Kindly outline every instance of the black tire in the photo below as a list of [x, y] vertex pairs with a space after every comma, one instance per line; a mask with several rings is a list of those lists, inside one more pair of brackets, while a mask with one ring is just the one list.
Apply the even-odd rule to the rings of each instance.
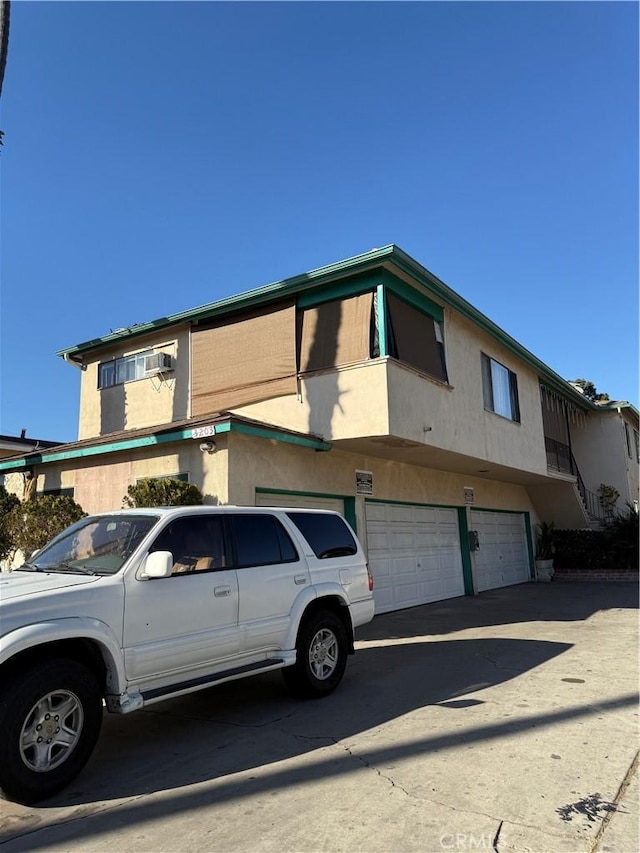
[[0, 787], [5, 797], [27, 805], [50, 797], [62, 789], [80, 772], [92, 753], [100, 731], [102, 719], [102, 700], [98, 683], [91, 671], [76, 661], [59, 659], [30, 666], [3, 684], [3, 693], [0, 702]]
[[348, 653], [347, 633], [341, 620], [331, 611], [319, 611], [305, 618], [299, 630], [296, 647], [297, 655], [296, 664], [282, 670], [284, 680], [289, 690], [299, 698], [319, 698], [327, 695], [333, 691], [341, 681], [345, 671]]

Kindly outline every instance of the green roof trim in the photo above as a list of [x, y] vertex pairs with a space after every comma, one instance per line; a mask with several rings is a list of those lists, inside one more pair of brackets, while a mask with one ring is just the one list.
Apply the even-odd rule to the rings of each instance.
[[310, 438], [300, 435], [283, 432], [267, 427], [260, 427], [236, 421], [232, 421], [214, 425], [216, 435], [228, 432], [235, 432], [251, 436], [273, 440], [319, 451], [327, 451], [331, 449], [331, 444], [322, 440]]
[[[65, 444], [49, 452], [31, 452], [20, 457], [7, 460], [0, 460], [0, 474], [28, 470], [34, 466], [104, 455], [124, 451], [194, 439], [193, 432], [194, 428], [187, 428], [98, 444], [87, 444], [64, 451]], [[327, 451], [331, 449], [331, 444], [322, 440], [285, 432], [275, 428], [254, 426], [245, 422], [232, 420], [213, 423], [215, 435], [232, 432], [273, 440], [319, 451]]]
[[[354, 282], [354, 277], [370, 272], [372, 283], [363, 289], [374, 289], [380, 281], [380, 270], [385, 269], [392, 273], [394, 268], [408, 276], [425, 289], [424, 299], [431, 303], [432, 309], [429, 313], [442, 308], [428, 298], [432, 296], [449, 306], [471, 321], [536, 371], [553, 389], [562, 394], [586, 411], [592, 411], [600, 407], [586, 400], [564, 379], [443, 282], [396, 245], [390, 244], [326, 266], [227, 298], [145, 323], [141, 323], [117, 330], [103, 337], [93, 339], [59, 351], [57, 355], [81, 364], [83, 354], [163, 329], [182, 324], [191, 324], [243, 310], [296, 295], [302, 307], [326, 300], [326, 294], [310, 294], [313, 289], [350, 277], [351, 281], [344, 284], [344, 290], [336, 287], [334, 294], [356, 293], [362, 282]], [[409, 285], [403, 293], [412, 292]]]

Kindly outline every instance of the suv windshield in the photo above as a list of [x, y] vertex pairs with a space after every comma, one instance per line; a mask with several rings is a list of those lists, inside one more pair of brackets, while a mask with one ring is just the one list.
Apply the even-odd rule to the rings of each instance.
[[158, 520], [158, 516], [148, 515], [114, 515], [84, 518], [61, 533], [31, 559], [25, 568], [31, 567], [41, 571], [72, 572], [106, 575], [116, 574]]

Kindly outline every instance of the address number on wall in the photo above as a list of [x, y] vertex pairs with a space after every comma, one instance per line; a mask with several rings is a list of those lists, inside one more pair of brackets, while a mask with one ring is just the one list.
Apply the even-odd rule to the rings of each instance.
[[200, 439], [216, 435], [215, 434], [215, 425], [209, 425], [201, 427], [192, 428], [192, 439]]

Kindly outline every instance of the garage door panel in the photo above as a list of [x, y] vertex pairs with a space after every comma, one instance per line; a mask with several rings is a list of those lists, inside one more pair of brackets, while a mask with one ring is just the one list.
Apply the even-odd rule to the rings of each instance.
[[457, 514], [456, 510], [407, 505], [400, 505], [366, 502], [368, 553], [369, 563], [374, 579], [374, 593], [377, 612], [383, 612], [464, 594], [464, 586]]
[[312, 495], [278, 493], [256, 492], [255, 501], [255, 506], [292, 507], [306, 509], [321, 509], [334, 511], [339, 513], [344, 516], [345, 512], [344, 499], [338, 498], [319, 497]]
[[480, 548], [474, 553], [477, 589], [481, 591], [526, 582], [530, 579], [529, 558], [524, 517], [523, 513], [502, 513], [487, 511], [471, 510], [471, 527], [478, 531]]

